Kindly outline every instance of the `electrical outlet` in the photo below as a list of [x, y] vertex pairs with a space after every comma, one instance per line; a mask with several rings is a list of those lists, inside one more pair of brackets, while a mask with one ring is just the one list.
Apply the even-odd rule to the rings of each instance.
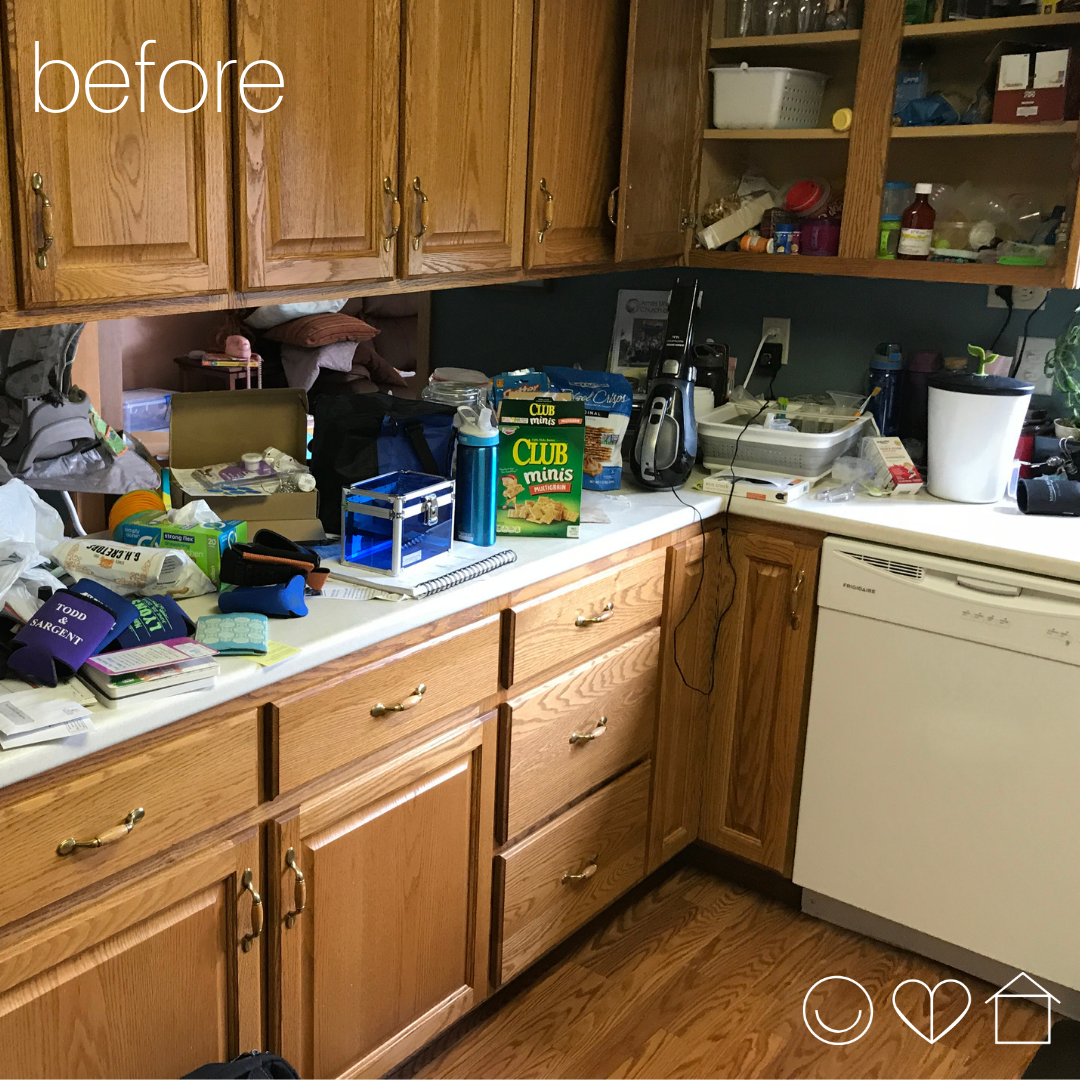
[[[1013, 286], [1012, 290], [1013, 310], [1034, 310], [1039, 308], [1047, 298], [1048, 290], [1040, 287]], [[1003, 299], [995, 292], [996, 286], [988, 285], [987, 308], [1005, 309], [1007, 305]]]
[[[790, 318], [764, 317], [762, 324], [762, 336], [769, 335], [771, 330], [772, 335], [768, 337], [768, 343], [778, 343], [782, 349], [780, 363], [786, 365], [789, 361], [790, 339], [790, 328], [791, 322]], [[765, 351], [763, 350], [762, 359], [764, 359]]]
[[755, 374], [764, 375], [774, 375], [778, 373], [786, 355], [782, 351], [782, 347], [779, 342], [766, 342], [761, 349]]

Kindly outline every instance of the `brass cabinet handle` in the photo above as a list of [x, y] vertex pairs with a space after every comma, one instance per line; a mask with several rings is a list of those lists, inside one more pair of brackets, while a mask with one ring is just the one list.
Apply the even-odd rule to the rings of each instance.
[[122, 840], [131, 832], [135, 825], [145, 817], [145, 810], [140, 807], [131, 811], [125, 818], [122, 823], [107, 830], [90, 840], [83, 841], [70, 837], [62, 841], [56, 849], [58, 856], [66, 856], [81, 848], [99, 848]]
[[601, 716], [592, 732], [584, 733], [572, 733], [569, 738], [569, 742], [572, 746], [580, 743], [587, 743], [596, 739], [605, 734], [608, 721], [606, 716]]
[[413, 190], [419, 199], [419, 206], [420, 228], [413, 238], [413, 250], [419, 250], [422, 236], [428, 231], [429, 219], [429, 211], [428, 198], [422, 189], [419, 177], [414, 177], [413, 184]]
[[593, 854], [581, 872], [573, 873], [568, 871], [563, 874], [561, 881], [562, 884], [587, 880], [594, 876], [598, 869], [597, 861], [598, 859], [598, 854]]
[[53, 228], [53, 213], [51, 201], [44, 190], [44, 182], [40, 173], [35, 172], [31, 178], [31, 186], [38, 198], [40, 205], [41, 224], [43, 236], [42, 245], [37, 249], [35, 262], [38, 269], [45, 270], [49, 264], [46, 253], [52, 246], [54, 241]]
[[609, 220], [612, 225], [617, 227], [617, 197], [619, 190], [619, 185], [616, 185], [610, 193], [607, 202], [607, 215]]
[[540, 190], [546, 200], [544, 208], [544, 223], [538, 234], [538, 243], [543, 243], [545, 234], [553, 226], [553, 194], [547, 189], [546, 178], [541, 178], [540, 183]]
[[388, 713], [405, 711], [420, 703], [427, 689], [425, 684], [421, 683], [416, 687], [412, 693], [401, 702], [388, 706], [378, 703], [369, 710], [372, 717], [380, 717]]
[[398, 196], [393, 187], [391, 178], [387, 175], [384, 179], [384, 191], [391, 199], [391, 229], [384, 239], [384, 251], [390, 252], [392, 243], [399, 231], [401, 223], [401, 205]]
[[614, 606], [613, 602], [607, 602], [599, 615], [587, 616], [579, 615], [575, 620], [576, 627], [583, 627], [604, 622], [611, 618], [614, 612]]
[[241, 948], [245, 953], [250, 951], [253, 943], [262, 933], [264, 922], [264, 911], [261, 896], [253, 886], [253, 871], [248, 867], [244, 872], [242, 879], [242, 888], [250, 893], [252, 898], [251, 919], [251, 931], [241, 939]]
[[297, 863], [294, 849], [290, 847], [286, 853], [285, 858], [286, 866], [293, 870], [295, 876], [294, 891], [294, 908], [286, 913], [285, 922], [287, 928], [291, 929], [299, 916], [306, 908], [306, 902], [307, 882]]
[[805, 579], [805, 571], [799, 571], [791, 592], [791, 602], [790, 619], [792, 629], [799, 630], [800, 622], [800, 618], [797, 611], [800, 591], [802, 585]]

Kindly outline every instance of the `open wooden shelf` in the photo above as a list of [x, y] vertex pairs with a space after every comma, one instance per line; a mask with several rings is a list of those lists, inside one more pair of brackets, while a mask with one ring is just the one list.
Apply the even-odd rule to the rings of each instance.
[[1062, 288], [1063, 267], [1022, 267], [985, 264], [963, 264], [907, 260], [859, 259], [834, 257], [769, 255], [740, 252], [711, 251], [695, 248], [689, 254], [689, 266], [722, 269], [837, 275], [841, 276], [962, 283], [985, 285], [1007, 284], [1017, 286], [1052, 288]]
[[1003, 32], [1045, 29], [1080, 24], [1080, 13], [1061, 13], [1061, 14], [978, 19], [907, 25], [902, 28], [904, 38], [949, 37], [960, 35], [998, 35]]
[[894, 127], [891, 133], [891, 138], [961, 138], [984, 137], [1043, 136], [1076, 136], [1078, 121], [1065, 121], [1034, 124], [991, 123], [967, 125], [951, 125], [928, 127]]
[[798, 140], [845, 139], [849, 137], [849, 132], [838, 132], [830, 128], [786, 129], [748, 128], [720, 129], [710, 128], [703, 131], [703, 138], [710, 140]]
[[860, 35], [860, 30], [843, 30], [812, 33], [738, 37], [723, 37], [710, 39], [710, 48], [716, 50], [725, 50], [745, 48], [787, 46], [816, 47], [846, 45], [858, 42]]

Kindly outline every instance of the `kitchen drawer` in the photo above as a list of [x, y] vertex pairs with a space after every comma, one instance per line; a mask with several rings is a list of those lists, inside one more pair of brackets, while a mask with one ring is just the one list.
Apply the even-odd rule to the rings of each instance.
[[647, 761], [495, 858], [497, 908], [494, 921], [493, 982], [504, 983], [592, 917], [644, 877], [650, 768]]
[[513, 631], [513, 646], [506, 669], [503, 673], [504, 685], [523, 684], [551, 669], [564, 670], [609, 648], [612, 643], [660, 618], [663, 600], [666, 551], [658, 550], [537, 599], [511, 608], [510, 620]]
[[[275, 701], [278, 792], [287, 791], [422, 729], [426, 725], [464, 709], [497, 691], [500, 639], [499, 616], [493, 616], [471, 626], [362, 667], [322, 685]], [[373, 715], [374, 707], [403, 704], [405, 709]], [[414, 693], [423, 684], [423, 695]]]
[[549, 683], [509, 703], [501, 736], [509, 740], [509, 777], [499, 822], [499, 841], [504, 842], [554, 813], [614, 775], [650, 755], [654, 739], [658, 691], [659, 628], [654, 628], [573, 671], [570, 675]]
[[[4, 839], [4, 862], [9, 869], [0, 895], [0, 923], [6, 923], [60, 899], [255, 807], [258, 801], [258, 726], [256, 710], [250, 710], [208, 727], [118, 757], [0, 809], [0, 834]], [[68, 838], [82, 841], [111, 840], [100, 847], [76, 849], [62, 857], [57, 847]], [[145, 815], [128, 830], [123, 827], [126, 817], [140, 807]]]

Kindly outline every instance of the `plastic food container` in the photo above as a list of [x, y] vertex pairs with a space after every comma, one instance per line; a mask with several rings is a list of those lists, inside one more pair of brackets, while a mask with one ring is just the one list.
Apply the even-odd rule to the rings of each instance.
[[713, 78], [713, 125], [717, 128], [773, 128], [782, 129], [813, 128], [818, 126], [827, 75], [800, 69], [780, 67], [752, 67], [745, 63], [738, 65], [725, 65], [709, 68]]
[[828, 218], [815, 218], [804, 221], [801, 228], [800, 254], [810, 256], [838, 256], [840, 240], [840, 225]]
[[122, 401], [124, 431], [146, 431], [167, 430], [170, 424], [171, 398], [173, 391], [156, 388], [145, 388], [124, 391]]
[[808, 405], [790, 404], [785, 411], [794, 429], [766, 429], [764, 425], [765, 411], [755, 418], [761, 403], [737, 403], [729, 402], [700, 419], [697, 424], [699, 445], [706, 468], [720, 468], [731, 465], [737, 439], [738, 449], [737, 465], [796, 475], [806, 478], [823, 476], [830, 468], [834, 460], [850, 449], [870, 425], [870, 416], [855, 417], [854, 410]]

